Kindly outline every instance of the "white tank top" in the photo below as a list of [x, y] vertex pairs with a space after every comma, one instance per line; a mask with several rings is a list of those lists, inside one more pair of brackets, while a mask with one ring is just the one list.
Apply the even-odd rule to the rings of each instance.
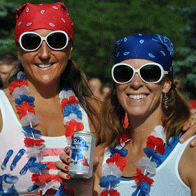
[[[29, 170], [27, 170], [26, 174], [22, 175], [20, 174], [21, 170], [25, 165], [29, 159], [29, 158], [25, 152], [14, 168], [12, 164], [15, 157], [17, 157], [18, 152], [22, 152], [27, 150], [24, 144], [24, 139], [25, 137], [22, 131], [22, 126], [18, 120], [10, 103], [6, 96], [2, 90], [0, 90], [0, 109], [2, 114], [3, 122], [3, 127], [0, 133], [0, 195], [4, 195], [6, 193], [10, 193], [8, 195], [14, 195], [14, 196], [18, 195], [22, 196], [33, 195], [41, 195], [37, 192], [38, 188], [33, 191], [29, 191], [32, 187], [35, 183], [33, 183], [31, 178], [33, 173]], [[44, 142], [45, 146], [45, 150], [42, 162], [50, 163], [51, 169], [45, 171], [50, 174], [54, 174], [57, 177], [58, 172], [54, 163], [59, 160], [59, 155], [64, 152], [64, 149], [68, 144], [65, 136], [53, 137], [49, 137], [41, 136], [46, 141]], [[90, 131], [87, 115], [82, 108], [83, 118], [83, 123], [86, 131]], [[10, 157], [8, 161], [6, 161], [6, 154], [11, 152], [13, 149], [13, 153]], [[59, 189], [60, 183], [57, 184], [59, 185], [54, 188]], [[41, 185], [38, 183], [36, 183], [37, 187]], [[45, 194], [48, 195], [55, 195], [53, 194]]]
[[[182, 144], [178, 142], [176, 146], [173, 143], [174, 147], [170, 146], [170, 149], [170, 150], [166, 151], [167, 156], [165, 160], [163, 161], [161, 165], [159, 165], [156, 171], [156, 175], [152, 178], [154, 181], [151, 187], [150, 194], [148, 195], [153, 196], [191, 196], [191, 191], [189, 187], [183, 182], [179, 174], [178, 168], [179, 162], [180, 159], [185, 149], [189, 143], [195, 136], [189, 138], [186, 142]], [[115, 189], [119, 192], [121, 196], [131, 196], [132, 194], [136, 189], [136, 185], [135, 181], [131, 178], [125, 178], [121, 177], [120, 183]], [[105, 150], [104, 158], [103, 165], [110, 156], [110, 154], [109, 150]], [[174, 148], [171, 153], [169, 152], [172, 148]]]

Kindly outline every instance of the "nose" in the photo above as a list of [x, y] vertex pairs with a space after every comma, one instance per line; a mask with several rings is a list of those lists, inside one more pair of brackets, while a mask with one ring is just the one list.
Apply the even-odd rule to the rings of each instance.
[[138, 73], [135, 73], [134, 77], [133, 78], [130, 83], [131, 87], [135, 89], [138, 89], [144, 85], [144, 83], [140, 77]]
[[45, 60], [49, 58], [50, 56], [50, 49], [47, 44], [46, 41], [43, 41], [39, 49], [38, 48], [39, 52], [38, 50], [39, 54], [39, 57]]

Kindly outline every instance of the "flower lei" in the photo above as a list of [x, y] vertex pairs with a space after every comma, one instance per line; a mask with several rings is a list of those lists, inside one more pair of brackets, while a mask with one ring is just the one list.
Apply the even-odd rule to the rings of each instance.
[[[42, 186], [34, 185], [31, 189], [31, 191], [37, 189], [39, 186], [39, 191], [42, 191], [43, 196], [47, 190], [56, 187], [60, 181], [61, 185], [55, 196], [65, 195], [62, 190], [64, 185], [61, 179], [56, 175], [52, 175], [43, 171], [46, 169], [49, 169], [49, 165], [40, 163], [41, 158], [44, 154], [44, 144], [45, 140], [41, 139], [41, 132], [33, 128], [39, 121], [41, 119], [40, 116], [35, 114], [34, 103], [35, 97], [29, 96], [30, 92], [26, 78], [25, 73], [21, 71], [18, 73], [16, 78], [10, 83], [8, 87], [10, 92], [13, 96], [16, 104], [19, 117], [23, 126], [23, 132], [25, 136], [24, 143], [28, 148], [26, 153], [30, 157], [28, 162], [23, 169], [22, 172], [24, 175], [30, 167], [33, 172], [32, 179], [33, 182], [40, 182]], [[59, 95], [60, 101], [62, 105], [62, 110], [64, 118], [64, 125], [66, 130], [65, 135], [67, 137], [68, 145], [71, 144], [71, 140], [75, 131], [82, 130], [85, 128], [82, 122], [82, 115], [81, 108], [79, 102], [74, 93], [71, 89], [63, 89]]]
[[[161, 156], [165, 151], [164, 143], [166, 142], [166, 137], [164, 132], [164, 128], [161, 126], [156, 126], [155, 129], [147, 139], [147, 148], [144, 148], [144, 151], [147, 157], [143, 157], [135, 164], [141, 168], [136, 170], [138, 175], [132, 177], [136, 182], [137, 186], [136, 190], [132, 194], [132, 196], [144, 196], [149, 195], [151, 186], [154, 182], [152, 178], [156, 173], [156, 168], [161, 162]], [[127, 149], [123, 149], [126, 143], [130, 140], [126, 131], [120, 141], [121, 146], [120, 144], [115, 147], [110, 147], [111, 156], [106, 161], [102, 168], [102, 172], [103, 176], [100, 180], [100, 186], [104, 189], [100, 196], [106, 196], [110, 195], [115, 196], [120, 196], [120, 193], [115, 189], [120, 182], [120, 178], [122, 175], [123, 170], [126, 164], [125, 156], [127, 155], [128, 151]]]

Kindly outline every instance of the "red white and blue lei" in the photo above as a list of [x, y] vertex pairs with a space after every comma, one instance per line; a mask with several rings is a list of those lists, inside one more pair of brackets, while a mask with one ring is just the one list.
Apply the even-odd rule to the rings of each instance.
[[[154, 182], [152, 177], [156, 175], [156, 168], [161, 162], [161, 156], [165, 151], [164, 145], [166, 141], [166, 137], [163, 126], [157, 126], [148, 138], [147, 141], [147, 147], [143, 150], [147, 156], [140, 159], [136, 164], [139, 168], [137, 170], [137, 176], [133, 176], [133, 180], [135, 180], [137, 186], [136, 190], [132, 194], [132, 196], [145, 196], [149, 195], [151, 186]], [[129, 151], [126, 149], [124, 149], [125, 144], [129, 141], [129, 134], [125, 132], [123, 137], [120, 141], [120, 145], [118, 145], [109, 149], [111, 154], [110, 158], [107, 159], [105, 164], [103, 164], [102, 169], [102, 177], [100, 180], [100, 185], [103, 190], [100, 196], [106, 196], [110, 195], [115, 196], [120, 196], [120, 194], [115, 188], [119, 185], [123, 170], [126, 165], [126, 161], [125, 157]]]
[[[44, 195], [47, 190], [58, 186], [59, 182], [61, 182], [61, 186], [56, 193], [55, 196], [59, 196], [64, 195], [64, 190], [63, 192], [64, 184], [58, 175], [54, 175], [44, 172], [44, 171], [49, 169], [47, 164], [42, 164], [41, 162], [42, 156], [44, 156], [45, 145], [44, 144], [45, 140], [41, 139], [41, 132], [33, 128], [38, 123], [41, 118], [38, 114], [35, 114], [34, 105], [34, 97], [29, 96], [30, 92], [27, 81], [26, 82], [26, 77], [24, 72], [19, 72], [13, 82], [9, 83], [9, 90], [11, 94], [12, 94], [17, 105], [16, 109], [17, 109], [21, 122], [23, 126], [23, 132], [25, 136], [24, 142], [26, 147], [28, 147], [26, 154], [30, 157], [28, 163], [24, 168], [23, 173], [26, 173], [29, 168], [33, 172], [32, 177], [32, 182], [39, 182], [43, 185], [34, 187], [34, 189], [39, 187], [38, 191], [39, 191]], [[82, 114], [80, 105], [78, 100], [74, 92], [70, 89], [63, 89], [59, 95], [62, 106], [62, 110], [64, 118], [65, 134], [68, 141], [68, 145], [71, 144], [71, 140], [75, 131], [83, 130], [84, 126], [82, 122]]]

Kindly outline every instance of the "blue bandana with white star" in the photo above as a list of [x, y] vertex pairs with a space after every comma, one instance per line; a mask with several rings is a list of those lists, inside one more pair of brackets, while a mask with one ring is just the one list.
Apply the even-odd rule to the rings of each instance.
[[117, 41], [114, 47], [115, 64], [127, 59], [145, 59], [158, 63], [162, 66], [164, 70], [169, 71], [173, 74], [172, 60], [174, 53], [173, 45], [169, 38], [163, 35], [155, 34], [142, 34], [138, 33], [140, 34], [135, 34], [124, 38]]

